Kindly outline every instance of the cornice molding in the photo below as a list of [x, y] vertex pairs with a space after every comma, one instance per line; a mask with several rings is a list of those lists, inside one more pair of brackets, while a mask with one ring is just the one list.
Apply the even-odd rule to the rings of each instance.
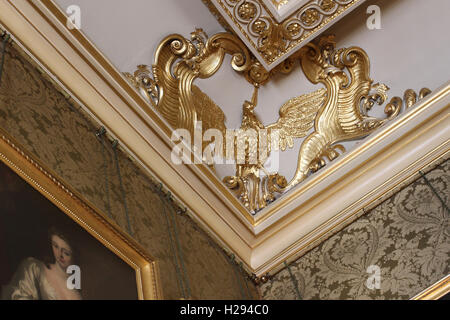
[[242, 214], [247, 211], [242, 205], [205, 165], [174, 165], [170, 160], [172, 145], [169, 126], [165, 120], [154, 111], [149, 103], [139, 95], [126, 79], [87, 39], [80, 31], [67, 29], [64, 15], [51, 0], [35, 1], [0, 1], [0, 23], [38, 59], [44, 67], [60, 81], [99, 123], [103, 124], [110, 134], [120, 141], [126, 151], [146, 170], [169, 188], [174, 196], [188, 208], [194, 218], [223, 246], [234, 253], [248, 271], [258, 276], [277, 269], [283, 261], [297, 257], [337, 230], [359, 216], [363, 209], [397, 186], [401, 182], [449, 151], [450, 121], [448, 115], [450, 100], [450, 82], [428, 96], [392, 123], [384, 126], [361, 143], [359, 147], [332, 165], [308, 179], [299, 187], [264, 210], [274, 210], [275, 214], [264, 220], [258, 215], [253, 219]]

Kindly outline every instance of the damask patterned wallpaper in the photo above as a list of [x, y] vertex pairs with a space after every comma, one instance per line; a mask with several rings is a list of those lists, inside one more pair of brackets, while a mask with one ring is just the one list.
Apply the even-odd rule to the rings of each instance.
[[161, 195], [156, 184], [133, 162], [119, 149], [115, 152], [110, 141], [106, 137], [99, 138], [96, 134], [100, 126], [87, 115], [76, 102], [66, 96], [56, 84], [15, 44], [8, 44], [6, 51], [4, 69], [0, 87], [0, 126], [10, 134], [27, 150], [31, 152], [42, 162], [95, 206], [114, 219], [123, 229], [127, 231], [154, 257], [159, 261], [164, 298], [175, 299], [190, 297], [201, 299], [250, 299], [258, 298], [257, 290], [238, 266], [185, 214], [177, 214], [172, 206]]
[[[386, 200], [348, 226], [301, 257], [273, 277], [271, 281], [260, 287], [263, 299], [409, 299], [441, 279], [450, 273], [450, 214], [449, 210], [450, 202], [449, 190], [450, 184], [450, 161], [446, 160], [425, 175], [427, 180], [421, 177]], [[379, 269], [380, 274], [379, 288], [371, 281], [367, 282]]]

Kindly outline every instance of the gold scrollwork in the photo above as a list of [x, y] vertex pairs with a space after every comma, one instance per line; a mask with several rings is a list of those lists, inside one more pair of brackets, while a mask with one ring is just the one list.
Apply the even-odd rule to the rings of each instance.
[[203, 133], [210, 128], [218, 129], [225, 134], [225, 116], [221, 108], [214, 103], [209, 97], [193, 84], [196, 78], [207, 79], [216, 73], [222, 65], [225, 54], [233, 55], [231, 65], [235, 71], [243, 72], [249, 69], [252, 59], [245, 45], [236, 37], [227, 33], [220, 33], [208, 38], [202, 29], [197, 29], [191, 35], [191, 39], [189, 40], [180, 35], [175, 34], [167, 37], [161, 42], [157, 49], [152, 69], [153, 79], [147, 66], [138, 66], [138, 70], [132, 75], [128, 73], [125, 74], [134, 86], [147, 98], [174, 129], [182, 128], [188, 130], [193, 136], [196, 122], [201, 120]]

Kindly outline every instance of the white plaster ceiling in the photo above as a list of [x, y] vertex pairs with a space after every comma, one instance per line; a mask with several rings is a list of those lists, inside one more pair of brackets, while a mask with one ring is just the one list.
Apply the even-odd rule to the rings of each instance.
[[[423, 87], [428, 87], [433, 90], [445, 83], [449, 78], [450, 73], [448, 37], [446, 33], [450, 28], [450, 23], [447, 16], [450, 11], [450, 1], [446, 0], [425, 1], [421, 0], [369, 0], [329, 29], [325, 33], [337, 34], [337, 47], [360, 46], [367, 52], [371, 61], [371, 76], [375, 81], [387, 84], [390, 88], [390, 96], [402, 96], [404, 91], [409, 88], [417, 90]], [[202, 27], [209, 36], [224, 30], [200, 0], [53, 0], [64, 10], [71, 5], [78, 5], [81, 9], [81, 27], [83, 32], [120, 71], [132, 72], [138, 64], [152, 64], [154, 52], [159, 42], [168, 34], [179, 33], [186, 37], [197, 27]], [[240, 126], [243, 101], [251, 98], [253, 87], [242, 77], [234, 73], [225, 63], [221, 70], [211, 80], [200, 80], [196, 83], [224, 110], [227, 119], [226, 123], [228, 128], [236, 128]], [[279, 107], [290, 98], [318, 89], [309, 83], [298, 68], [288, 76], [279, 76], [260, 90], [259, 103], [256, 111], [263, 123], [270, 124], [277, 120]], [[280, 173], [290, 179], [294, 174], [297, 163], [297, 156], [301, 141], [299, 140], [293, 149], [283, 153], [280, 160]], [[374, 4], [381, 8], [381, 30], [369, 30], [366, 26], [367, 14], [365, 9]], [[216, 169], [220, 178], [234, 173], [234, 166], [222, 165]], [[350, 151], [357, 142], [345, 142], [345, 147]], [[374, 111], [374, 115], [382, 116], [384, 110], [380, 107]]]

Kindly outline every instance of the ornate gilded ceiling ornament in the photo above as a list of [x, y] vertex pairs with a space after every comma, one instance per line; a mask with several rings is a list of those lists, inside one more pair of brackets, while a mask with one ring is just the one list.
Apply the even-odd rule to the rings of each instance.
[[[219, 16], [222, 24], [224, 20], [250, 49], [265, 69], [270, 70], [276, 66], [305, 44], [307, 39], [334, 23], [338, 17], [342, 16], [361, 3], [364, 0], [312, 0], [306, 1], [300, 0], [288, 2], [290, 6], [297, 10], [287, 10], [285, 14], [279, 15], [288, 1], [274, 1], [268, 3], [264, 0], [203, 0], [214, 15]], [[278, 16], [274, 16], [273, 10]]]
[[123, 73], [127, 78], [138, 91], [150, 101], [157, 105], [159, 101], [159, 90], [158, 86], [151, 76], [151, 72], [147, 65], [138, 65], [136, 70], [132, 75], [129, 73]]
[[191, 39], [187, 40], [183, 36], [175, 34], [167, 37], [161, 42], [157, 49], [152, 69], [153, 79], [149, 70], [146, 66], [139, 66], [133, 75], [126, 73], [124, 74], [131, 82], [153, 105], [174, 129], [182, 128], [188, 130], [194, 137], [195, 123], [202, 121], [202, 133], [212, 128], [220, 130], [225, 136], [225, 116], [222, 110], [204, 93], [192, 83], [198, 78], [209, 78], [219, 70], [223, 62], [225, 54], [229, 54], [233, 56], [231, 65], [236, 72], [243, 72], [249, 69], [252, 59], [244, 44], [236, 37], [227, 33], [220, 33], [208, 38], [201, 28], [191, 34]]
[[[333, 36], [323, 37], [318, 41], [310, 43], [270, 72], [252, 57], [244, 45], [235, 35], [220, 33], [209, 38], [199, 29], [191, 34], [191, 41], [179, 35], [170, 35], [161, 42], [155, 54], [155, 63], [152, 68], [153, 78], [147, 66], [139, 66], [135, 73], [126, 75], [131, 82], [153, 105], [174, 129], [187, 129], [193, 137], [197, 121], [202, 121], [203, 134], [209, 129], [216, 129], [228, 138], [224, 112], [214, 102], [193, 83], [198, 78], [209, 78], [221, 67], [225, 54], [233, 55], [232, 68], [244, 75], [249, 82], [255, 86], [253, 98], [243, 103], [243, 116], [240, 131], [232, 137], [231, 144], [223, 144], [223, 153], [230, 157], [228, 151], [233, 150], [231, 157], [236, 161], [236, 175], [224, 177], [225, 184], [233, 190], [250, 212], [255, 213], [275, 199], [275, 195], [285, 192], [325, 165], [327, 160], [332, 161], [346, 150], [339, 142], [363, 138], [399, 114], [404, 101], [398, 97], [392, 98], [384, 109], [387, 118], [380, 119], [368, 115], [375, 104], [382, 105], [387, 101], [388, 86], [378, 83], [374, 84], [369, 74], [370, 64], [368, 56], [361, 48], [355, 47], [336, 49]], [[290, 73], [298, 61], [307, 78], [314, 84], [322, 84], [324, 88], [290, 99], [280, 109], [278, 122], [265, 126], [256, 114], [258, 88], [271, 79], [272, 74], [277, 72]], [[276, 172], [269, 172], [265, 165], [272, 152], [292, 148], [297, 138], [304, 138], [300, 148], [295, 175], [289, 182]], [[412, 90], [406, 90], [404, 97], [406, 109], [431, 92], [424, 87], [418, 95]], [[203, 150], [212, 142], [203, 142]], [[253, 137], [246, 135], [250, 131], [255, 132]], [[244, 152], [238, 153], [239, 147]]]
[[[384, 84], [374, 84], [369, 74], [370, 64], [368, 56], [361, 48], [355, 47], [336, 49], [333, 36], [321, 38], [317, 43], [311, 43], [300, 50], [300, 63], [306, 77], [314, 84], [324, 84], [326, 92], [322, 95], [300, 96], [307, 101], [304, 105], [309, 107], [314, 116], [314, 131], [303, 141], [299, 152], [297, 168], [294, 177], [288, 184], [286, 190], [296, 185], [307, 177], [310, 172], [316, 171], [325, 165], [325, 158], [331, 161], [346, 149], [339, 142], [363, 138], [371, 133], [379, 127], [399, 114], [402, 106], [402, 99], [398, 97], [392, 98], [385, 108], [386, 118], [380, 119], [367, 115], [375, 103], [381, 106], [387, 99], [386, 92], [390, 89]], [[298, 137], [298, 129], [303, 127], [306, 131], [309, 127], [295, 120], [300, 116], [307, 119], [309, 112], [302, 110], [286, 115], [284, 107], [280, 111], [280, 118], [279, 123], [281, 123], [280, 145], [282, 149], [286, 146], [282, 139], [286, 139], [288, 147], [292, 147], [292, 137]], [[430, 92], [427, 88], [422, 90], [421, 98]]]
[[[274, 194], [285, 192], [305, 179], [309, 174], [318, 170], [327, 164], [325, 158], [332, 161], [346, 150], [339, 142], [363, 138], [400, 113], [403, 100], [396, 96], [385, 107], [386, 118], [380, 119], [369, 116], [368, 113], [375, 104], [382, 105], [387, 99], [386, 93], [389, 89], [386, 85], [378, 83], [374, 84], [369, 74], [370, 66], [368, 55], [359, 47], [336, 49], [332, 36], [323, 38], [318, 42], [309, 44], [300, 51], [299, 56], [302, 69], [309, 80], [315, 84], [323, 84], [326, 88], [291, 99], [282, 106], [279, 113], [280, 117], [276, 123], [266, 126], [261, 123], [254, 112], [256, 104], [256, 90], [252, 102], [245, 101], [241, 129], [245, 130], [252, 129], [258, 131], [267, 130], [269, 137], [276, 130], [279, 148], [283, 151], [294, 146], [294, 139], [307, 136], [303, 141], [299, 152], [296, 173], [289, 183], [277, 173], [265, 173], [264, 179], [260, 180], [260, 172], [264, 167], [265, 159], [258, 159], [257, 164], [237, 164], [235, 176], [224, 177], [224, 181], [228, 187], [236, 191], [237, 195], [251, 212], [255, 212], [265, 207], [269, 202], [274, 200]], [[261, 154], [261, 144], [260, 140], [253, 144], [247, 141], [240, 141], [238, 137], [236, 142], [246, 145], [246, 161], [255, 153]], [[417, 96], [413, 90], [407, 90], [405, 94], [405, 103], [408, 108], [417, 101]], [[422, 88], [418, 98], [422, 98], [431, 91]], [[267, 150], [266, 155], [270, 151], [270, 145], [266, 145]], [[308, 135], [309, 130], [314, 127], [313, 132]]]

